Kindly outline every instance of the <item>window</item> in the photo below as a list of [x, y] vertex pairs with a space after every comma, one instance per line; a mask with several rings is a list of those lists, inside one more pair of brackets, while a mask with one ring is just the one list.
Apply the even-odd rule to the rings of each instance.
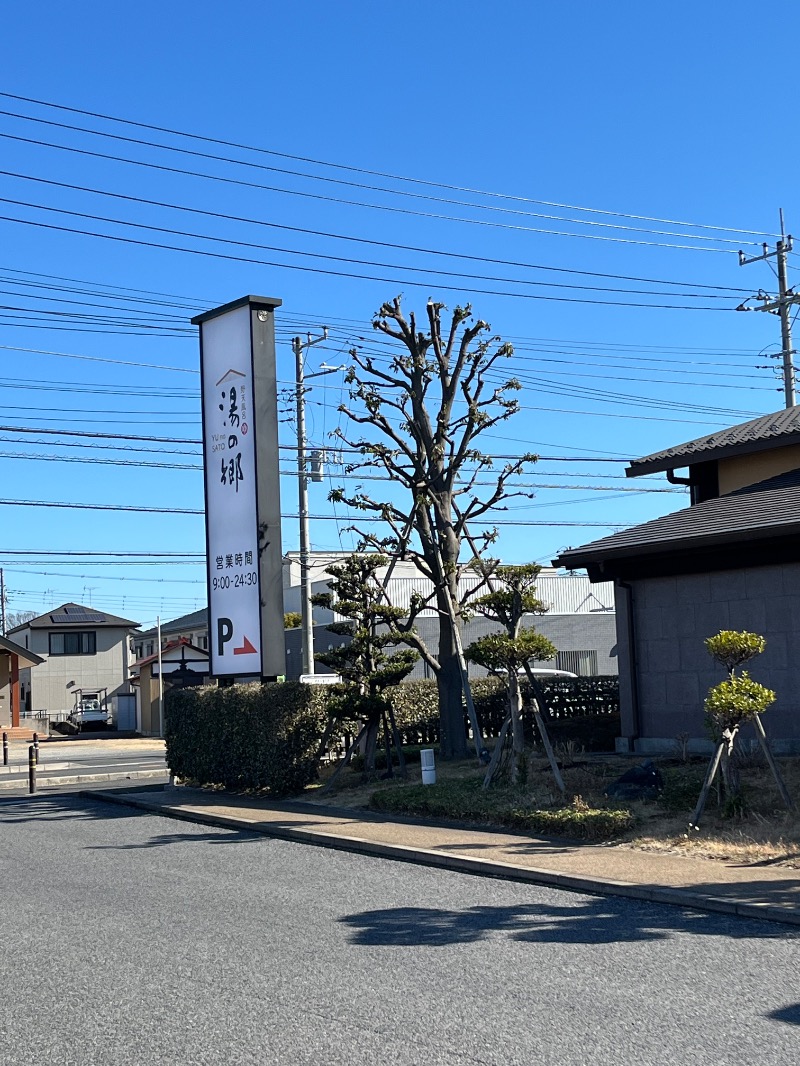
[[49, 634], [49, 652], [51, 656], [68, 655], [96, 655], [96, 634], [93, 630], [62, 633], [54, 632]]
[[578, 650], [572, 651], [557, 652], [555, 664], [556, 669], [569, 671], [582, 676], [596, 676], [598, 671], [598, 655], [596, 650]]

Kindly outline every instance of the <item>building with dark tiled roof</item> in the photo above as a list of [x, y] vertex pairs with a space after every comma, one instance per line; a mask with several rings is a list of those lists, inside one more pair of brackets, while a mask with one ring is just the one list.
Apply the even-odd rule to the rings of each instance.
[[697, 751], [709, 746], [703, 723], [703, 703], [708, 689], [723, 678], [704, 648], [704, 639], [722, 629], [751, 630], [766, 636], [767, 650], [751, 665], [752, 676], [777, 692], [778, 700], [765, 717], [764, 723], [778, 751], [800, 751], [800, 661], [795, 652], [800, 626], [800, 408], [792, 407], [633, 461], [626, 472], [631, 477], [663, 470], [670, 481], [689, 487], [690, 507], [561, 553], [553, 565], [586, 569], [592, 581], [614, 581], [622, 716], [621, 749], [653, 751], [673, 748], [679, 735], [688, 732]]

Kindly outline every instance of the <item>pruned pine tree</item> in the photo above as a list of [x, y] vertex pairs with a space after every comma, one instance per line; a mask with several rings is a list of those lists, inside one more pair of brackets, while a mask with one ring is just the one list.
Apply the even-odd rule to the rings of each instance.
[[391, 653], [386, 650], [399, 642], [391, 627], [404, 615], [401, 610], [385, 603], [384, 588], [374, 575], [390, 561], [386, 557], [372, 553], [368, 555], [354, 554], [328, 568], [330, 592], [312, 596], [312, 604], [332, 610], [348, 620], [329, 623], [326, 628], [334, 634], [350, 637], [349, 641], [326, 652], [316, 654], [315, 658], [341, 676], [345, 686], [344, 695], [338, 705], [339, 715], [361, 721], [364, 744], [365, 773], [375, 773], [377, 740], [381, 722], [387, 730], [393, 717], [390, 704], [385, 694], [388, 688], [399, 683], [410, 672], [419, 657], [414, 650], [406, 647]]
[[794, 806], [768, 744], [761, 716], [776, 699], [776, 693], [753, 680], [746, 669], [737, 674], [739, 668], [763, 652], [766, 646], [766, 639], [758, 634], [746, 631], [723, 630], [704, 641], [708, 653], [727, 671], [727, 678], [709, 690], [704, 704], [706, 723], [717, 744], [689, 827], [696, 830], [717, 770], [721, 766], [728, 807], [732, 812], [741, 810], [743, 803], [739, 770], [734, 759], [737, 736], [743, 723], [752, 722], [763, 751], [785, 804], [791, 810]]
[[[498, 565], [491, 570], [492, 591], [472, 601], [471, 609], [503, 627], [503, 631], [487, 635], [470, 644], [465, 653], [469, 661], [481, 666], [504, 681], [507, 690], [508, 708], [507, 721], [510, 725], [512, 737], [512, 784], [523, 781], [526, 769], [523, 730], [521, 714], [523, 703], [519, 679], [531, 661], [547, 661], [556, 655], [556, 647], [534, 628], [521, 625], [526, 614], [542, 614], [548, 609], [536, 595], [535, 586], [541, 569], [536, 563], [516, 566]], [[485, 779], [485, 787], [489, 785], [499, 765], [507, 725], [504, 725]]]
[[[441, 726], [441, 753], [444, 758], [463, 757], [467, 751], [462, 694], [465, 681], [459, 635], [464, 606], [459, 593], [462, 542], [473, 526], [490, 521], [490, 515], [511, 497], [532, 495], [513, 488], [514, 480], [537, 456], [527, 454], [508, 461], [495, 471], [493, 458], [479, 448], [479, 438], [513, 416], [520, 407], [514, 394], [522, 387], [514, 377], [502, 378], [499, 365], [513, 354], [512, 346], [493, 336], [487, 323], [472, 317], [470, 306], [456, 308], [443, 323], [444, 304], [428, 301], [426, 328], [419, 329], [415, 313], [403, 314], [400, 297], [381, 305], [372, 326], [397, 344], [386, 357], [355, 346], [348, 375], [351, 402], [340, 407], [351, 427], [337, 430], [337, 437], [361, 455], [345, 472], [383, 475], [384, 492], [334, 490], [329, 497], [382, 520], [379, 530], [355, 527], [363, 546], [412, 561], [435, 588], [430, 599], [414, 598], [408, 617], [396, 623], [395, 631], [423, 657], [437, 679]], [[438, 643], [428, 647], [413, 627], [420, 611], [432, 605], [438, 614]], [[473, 539], [483, 551], [495, 540], [498, 531], [491, 527], [475, 530]]]

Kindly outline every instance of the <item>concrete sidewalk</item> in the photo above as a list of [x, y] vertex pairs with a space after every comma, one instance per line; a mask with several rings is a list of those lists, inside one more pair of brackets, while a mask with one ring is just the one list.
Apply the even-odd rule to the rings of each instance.
[[479, 875], [512, 879], [597, 894], [607, 894], [800, 925], [800, 870], [773, 865], [742, 865], [632, 849], [623, 846], [560, 842], [517, 834], [436, 824], [302, 802], [277, 802], [178, 786], [161, 789], [86, 793], [92, 798], [128, 805], [165, 816], [234, 829], [247, 830], [302, 843], [335, 848]]

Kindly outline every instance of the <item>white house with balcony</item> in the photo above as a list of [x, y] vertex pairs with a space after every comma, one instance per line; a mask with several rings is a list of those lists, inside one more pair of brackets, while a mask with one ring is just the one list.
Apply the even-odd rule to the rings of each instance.
[[73, 709], [76, 691], [104, 691], [116, 721], [119, 707], [134, 698], [129, 678], [132, 658], [130, 640], [139, 623], [75, 603], [67, 603], [11, 629], [8, 635], [14, 642], [41, 659], [37, 664], [19, 671], [20, 697], [23, 717], [57, 717]]

